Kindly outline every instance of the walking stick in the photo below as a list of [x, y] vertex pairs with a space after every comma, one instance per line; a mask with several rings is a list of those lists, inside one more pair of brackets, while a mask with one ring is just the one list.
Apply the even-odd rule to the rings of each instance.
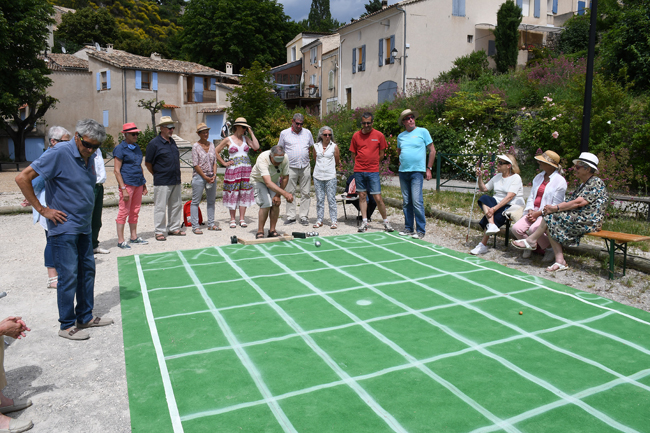
[[[478, 188], [478, 174], [476, 177], [476, 183], [474, 191], [472, 203], [470, 216], [468, 224], [468, 229], [466, 237], [466, 242], [468, 242], [469, 232], [470, 232], [471, 222], [473, 217], [473, 213], [475, 198]], [[479, 169], [482, 165], [482, 155], [479, 159], [479, 164], [478, 162]]]

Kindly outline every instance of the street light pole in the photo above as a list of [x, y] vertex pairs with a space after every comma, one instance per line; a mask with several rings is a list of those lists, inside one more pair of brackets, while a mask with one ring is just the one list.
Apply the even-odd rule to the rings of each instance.
[[587, 65], [584, 103], [581, 140], [580, 147], [580, 152], [589, 152], [589, 140], [590, 126], [592, 95], [593, 69], [595, 52], [596, 32], [597, 8], [597, 0], [592, 0], [590, 10], [590, 28]]

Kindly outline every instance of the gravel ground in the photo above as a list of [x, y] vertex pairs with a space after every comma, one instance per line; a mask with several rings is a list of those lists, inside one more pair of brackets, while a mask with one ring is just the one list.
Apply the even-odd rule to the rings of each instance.
[[[91, 339], [75, 342], [57, 337], [58, 323], [55, 290], [45, 289], [47, 276], [42, 259], [45, 238], [41, 226], [32, 224], [31, 214], [0, 215], [0, 222], [5, 229], [0, 233], [3, 248], [0, 252], [1, 291], [6, 291], [8, 296], [0, 300], [4, 316], [21, 315], [32, 329], [25, 339], [18, 341], [7, 338], [11, 343], [4, 356], [9, 386], [3, 392], [10, 397], [31, 398], [35, 405], [25, 410], [10, 415], [22, 419], [31, 419], [35, 423], [34, 432], [58, 432], [117, 433], [130, 431], [117, 266], [117, 257], [138, 253], [145, 254], [229, 244], [231, 235], [253, 239], [256, 231], [257, 206], [253, 206], [247, 217], [249, 228], [227, 229], [228, 214], [218, 201], [217, 219], [224, 230], [220, 232], [207, 232], [200, 236], [190, 233], [185, 237], [170, 237], [165, 243], [153, 240], [153, 206], [143, 206], [140, 216], [139, 234], [151, 243], [125, 251], [118, 249], [114, 223], [118, 208], [105, 208], [103, 218], [104, 226], [100, 234], [100, 246], [110, 250], [110, 255], [96, 255], [97, 271], [95, 294], [95, 313], [115, 318], [115, 325], [91, 330]], [[516, 250], [503, 250], [503, 240], [499, 238], [499, 248], [491, 250], [484, 258], [532, 275], [540, 276], [650, 312], [650, 276], [628, 269], [626, 277], [613, 281], [607, 279], [606, 265], [588, 257], [566, 256], [571, 270], [554, 275], [547, 274], [539, 258], [524, 260]], [[425, 241], [466, 253], [479, 242], [481, 234], [473, 229], [468, 242], [465, 241], [467, 229], [440, 220], [428, 220]], [[23, 199], [13, 181], [16, 173], [0, 173], [0, 206], [19, 204]], [[343, 210], [339, 204], [340, 225], [336, 231], [325, 226], [318, 230], [322, 236], [356, 233], [356, 220], [342, 220]], [[389, 217], [397, 230], [403, 227], [401, 210], [389, 209]], [[288, 226], [279, 223], [279, 231], [309, 231], [314, 229], [296, 224]], [[106, 197], [117, 191], [114, 179], [110, 174], [106, 186]], [[381, 230], [380, 223], [372, 221], [370, 230]], [[189, 181], [190, 170], [183, 170], [183, 182]], [[312, 199], [311, 222], [315, 221], [315, 203]]]

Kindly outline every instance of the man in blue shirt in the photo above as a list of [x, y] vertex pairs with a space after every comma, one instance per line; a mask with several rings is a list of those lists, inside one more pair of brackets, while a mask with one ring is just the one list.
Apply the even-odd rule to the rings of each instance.
[[[42, 216], [48, 219], [48, 236], [51, 242], [54, 264], [58, 274], [57, 297], [60, 327], [59, 336], [73, 340], [89, 339], [89, 333], [82, 328], [110, 325], [114, 321], [109, 318], [93, 317], [94, 297], [95, 263], [93, 254], [91, 221], [95, 197], [94, 190], [97, 178], [94, 164], [93, 155], [104, 140], [106, 135], [104, 127], [92, 119], [84, 119], [77, 122], [75, 135], [72, 140], [60, 143], [41, 156], [16, 177], [16, 181], [26, 199]], [[42, 206], [35, 196], [31, 181], [40, 175], [45, 179], [46, 202], [49, 206]], [[76, 296], [77, 305], [73, 304]]]
[[[400, 186], [403, 197], [403, 210], [405, 218], [405, 228], [398, 233], [403, 236], [411, 236], [416, 239], [422, 239], [425, 234], [425, 227], [426, 221], [423, 200], [423, 179], [430, 180], [432, 176], [432, 166], [435, 159], [436, 151], [429, 133], [425, 128], [416, 127], [415, 122], [418, 113], [406, 108], [399, 117], [399, 123], [404, 126], [406, 130], [399, 134], [397, 144], [400, 164], [399, 169]], [[427, 164], [426, 150], [428, 146], [430, 150]], [[414, 218], [416, 226], [414, 232]]]
[[[182, 217], [180, 155], [175, 140], [171, 137], [175, 128], [174, 123], [170, 116], [162, 116], [157, 126], [160, 127], [160, 134], [150, 141], [146, 150], [145, 165], [147, 169], [154, 177], [154, 213], [155, 239], [159, 241], [165, 241], [167, 234], [174, 236], [185, 236], [185, 232], [181, 230]], [[166, 220], [166, 209], [168, 214], [168, 220]]]

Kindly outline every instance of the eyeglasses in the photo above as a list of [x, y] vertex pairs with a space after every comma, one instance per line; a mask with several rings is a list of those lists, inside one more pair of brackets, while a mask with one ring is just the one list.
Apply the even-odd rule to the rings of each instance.
[[372, 121], [370, 122], [361, 122], [361, 125], [366, 126], [372, 125], [373, 122]]
[[322, 136], [329, 137], [333, 136], [332, 135], [331, 133], [329, 134], [322, 134]]
[[402, 120], [408, 121], [410, 120], [414, 120], [415, 118], [415, 117], [411, 115], [406, 117]]
[[499, 160], [497, 163], [497, 165], [504, 165], [511, 164], [511, 162], [503, 161], [504, 160]]
[[80, 136], [78, 136], [79, 139], [84, 147], [88, 149], [97, 150], [101, 145], [102, 144], [94, 145], [86, 141]]
[[57, 143], [63, 142], [65, 140], [60, 139], [56, 139], [52, 138], [51, 140], [56, 142]]
[[295, 125], [297, 126], [301, 126], [305, 123], [304, 122], [300, 122], [294, 121]]

